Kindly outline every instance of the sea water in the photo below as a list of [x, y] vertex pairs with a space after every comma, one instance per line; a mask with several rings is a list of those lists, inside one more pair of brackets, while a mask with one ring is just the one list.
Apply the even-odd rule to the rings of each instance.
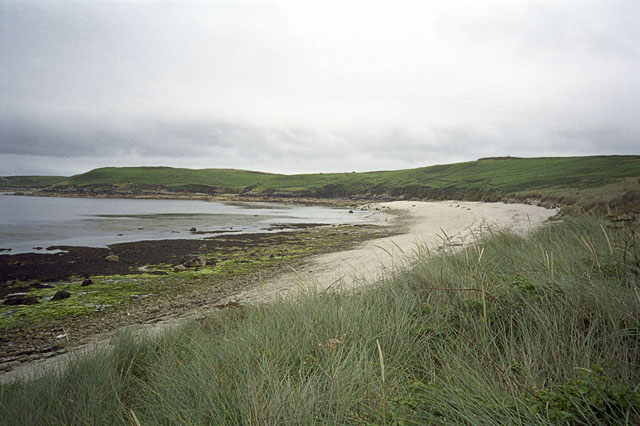
[[[342, 224], [367, 222], [366, 212], [356, 211], [350, 213], [350, 209], [315, 206], [301, 206], [272, 203], [231, 203], [191, 200], [36, 197], [0, 194], [0, 249], [11, 249], [0, 254], [13, 254], [31, 252], [47, 253], [46, 247], [57, 246], [80, 246], [103, 247], [116, 243], [148, 240], [205, 238], [231, 234], [273, 232], [293, 229], [295, 225], [308, 224]], [[201, 233], [191, 232], [192, 227]]]

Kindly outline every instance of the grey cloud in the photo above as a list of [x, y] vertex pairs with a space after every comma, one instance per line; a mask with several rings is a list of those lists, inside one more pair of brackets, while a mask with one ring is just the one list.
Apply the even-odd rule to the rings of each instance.
[[30, 120], [13, 116], [11, 120], [0, 122], [3, 132], [0, 155], [45, 156], [53, 158], [103, 158], [118, 163], [118, 158], [141, 163], [147, 158], [160, 159], [168, 164], [180, 163], [214, 167], [230, 167], [295, 172], [386, 169], [415, 167], [445, 162], [472, 160], [483, 156], [506, 155], [526, 156], [549, 155], [598, 154], [605, 145], [608, 153], [631, 153], [637, 148], [637, 133], [633, 129], [609, 127], [570, 127], [533, 130], [533, 123], [525, 127], [504, 126], [477, 128], [470, 126], [433, 127], [424, 132], [409, 131], [403, 128], [357, 132], [349, 131], [343, 133], [301, 128], [283, 129], [270, 129], [217, 121], [187, 121], [145, 120], [122, 122], [107, 122], [102, 120], [57, 123], [53, 120]]
[[366, 170], [415, 167], [495, 155], [564, 155], [637, 153], [640, 127], [636, 120], [640, 107], [640, 28], [634, 18], [640, 14], [640, 2], [628, 0], [485, 2], [457, 0], [449, 2], [406, 1], [399, 5], [370, 1], [308, 3], [291, 0], [257, 0], [245, 2], [6, 1], [0, 8], [0, 168], [33, 173], [47, 161], [73, 168], [72, 157], [85, 166], [161, 164], [191, 167], [228, 167], [293, 172]]
[[489, 13], [469, 22], [465, 22], [465, 28], [456, 27], [456, 31], [468, 37], [466, 41], [473, 44], [477, 43], [496, 42], [503, 46], [512, 46], [516, 49], [523, 49], [532, 54], [537, 54], [540, 50], [565, 54], [578, 51], [611, 57], [615, 56], [625, 59], [633, 58], [637, 59], [640, 54], [640, 47], [637, 42], [640, 37], [640, 27], [635, 24], [636, 18], [640, 13], [640, 3], [632, 0], [613, 0], [606, 2], [602, 1], [566, 2], [528, 2], [514, 3], [512, 8], [503, 8], [502, 13]]

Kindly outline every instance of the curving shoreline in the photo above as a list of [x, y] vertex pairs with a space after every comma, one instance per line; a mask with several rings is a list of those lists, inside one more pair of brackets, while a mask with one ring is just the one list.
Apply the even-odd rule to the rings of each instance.
[[441, 249], [443, 244], [448, 247], [460, 247], [470, 243], [489, 229], [505, 229], [522, 235], [540, 226], [548, 219], [558, 213], [555, 209], [519, 204], [447, 201], [424, 202], [416, 201], [393, 201], [391, 202], [370, 204], [363, 207], [373, 211], [379, 218], [378, 223], [382, 224], [392, 216], [392, 225], [398, 230], [391, 236], [367, 241], [352, 249], [315, 256], [308, 260], [301, 269], [282, 274], [272, 280], [265, 281], [260, 289], [253, 289], [237, 294], [233, 300], [244, 303], [260, 303], [286, 294], [290, 295], [311, 286], [321, 289], [332, 288], [350, 290], [379, 279], [399, 268], [409, 264], [417, 255]]
[[[385, 203], [366, 204], [361, 208], [371, 211], [371, 216], [380, 225], [386, 225], [392, 235], [363, 242], [350, 249], [315, 255], [260, 276], [260, 280], [246, 276], [241, 285], [234, 285], [199, 306], [191, 306], [186, 310], [166, 305], [161, 309], [173, 309], [175, 314], [159, 318], [143, 316], [135, 325], [139, 332], [155, 333], [186, 319], [196, 318], [211, 309], [241, 304], [262, 303], [281, 297], [295, 296], [297, 292], [309, 288], [349, 290], [393, 272], [395, 268], [408, 264], [416, 254], [434, 250], [443, 245], [443, 238], [449, 247], [461, 246], [470, 242], [489, 227], [507, 229], [522, 234], [541, 225], [545, 220], [554, 215], [557, 211], [535, 206], [516, 204], [447, 201], [433, 202], [393, 201]], [[11, 370], [0, 373], [0, 382], [8, 382], [16, 378], [32, 374], [42, 367], [57, 366], [73, 352], [57, 354], [68, 350], [64, 346], [18, 365], [14, 365]], [[115, 331], [95, 334], [92, 338], [83, 340], [77, 349], [85, 349], [97, 344], [106, 344]], [[145, 309], [157, 310], [158, 306], [150, 306]]]

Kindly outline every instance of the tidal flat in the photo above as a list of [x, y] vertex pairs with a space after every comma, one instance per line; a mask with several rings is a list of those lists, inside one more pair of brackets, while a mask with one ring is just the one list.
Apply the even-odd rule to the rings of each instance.
[[[190, 310], [205, 306], [212, 307], [241, 290], [246, 290], [259, 285], [263, 278], [276, 275], [284, 270], [294, 270], [307, 256], [347, 249], [365, 240], [387, 236], [394, 232], [391, 228], [368, 225], [318, 225], [297, 225], [297, 231], [287, 232], [227, 235], [201, 240], [161, 240], [114, 244], [106, 248], [58, 246], [61, 252], [53, 254], [26, 253], [0, 256], [0, 298], [3, 302], [12, 297], [32, 297], [36, 303], [23, 305], [0, 304], [0, 372], [20, 363], [58, 353], [97, 334], [104, 333], [129, 324], [151, 323], [181, 315]], [[69, 295], [64, 299], [54, 300], [58, 292], [65, 292]], [[118, 261], [106, 261], [107, 256], [116, 256]]]

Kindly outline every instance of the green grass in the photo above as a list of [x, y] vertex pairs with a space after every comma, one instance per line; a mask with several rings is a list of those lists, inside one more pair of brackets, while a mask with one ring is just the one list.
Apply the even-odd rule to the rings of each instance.
[[83, 174], [73, 176], [65, 180], [58, 182], [56, 186], [77, 185], [83, 186], [88, 185], [113, 185], [125, 187], [130, 185], [155, 188], [161, 187], [178, 191], [190, 191], [197, 192], [198, 188], [204, 190], [208, 188], [232, 191], [239, 190], [264, 180], [269, 181], [274, 175], [266, 173], [227, 169], [191, 169], [164, 167], [108, 167], [93, 170]]
[[411, 267], [395, 271], [380, 282], [353, 293], [311, 291], [301, 297], [262, 305], [222, 311], [154, 337], [137, 337], [126, 331], [115, 337], [112, 345], [73, 359], [66, 368], [35, 380], [0, 386], [0, 409], [6, 424], [479, 424], [638, 424], [640, 420], [640, 296], [637, 264], [628, 249], [638, 223], [622, 222], [627, 228], [614, 231], [603, 218], [582, 216], [551, 224], [525, 238], [493, 230], [462, 251], [421, 256]]
[[[622, 205], [626, 196], [636, 208], [640, 197], [640, 156], [594, 156], [588, 157], [517, 158], [498, 158], [404, 170], [355, 173], [341, 173], [282, 175], [239, 170], [209, 169], [198, 170], [163, 167], [144, 167], [102, 168], [71, 177], [55, 184], [53, 189], [57, 191], [96, 193], [107, 191], [126, 192], [166, 190], [180, 192], [228, 193], [249, 193], [258, 195], [287, 194], [298, 196], [331, 198], [382, 195], [424, 199], [499, 200], [510, 199], [523, 200], [529, 198], [546, 201], [550, 204], [577, 204], [586, 208]], [[598, 203], [582, 202], [596, 191]]]
[[47, 187], [55, 184], [67, 178], [66, 177], [60, 176], [5, 176], [0, 178], [0, 189], [20, 189], [24, 188], [31, 189]]

